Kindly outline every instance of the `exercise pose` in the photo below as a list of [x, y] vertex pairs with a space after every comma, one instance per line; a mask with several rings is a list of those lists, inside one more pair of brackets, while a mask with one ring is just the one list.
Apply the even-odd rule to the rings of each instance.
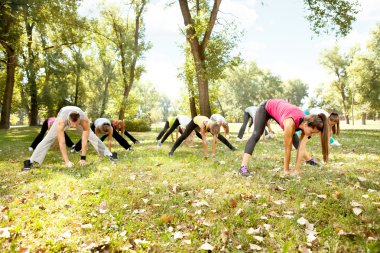
[[183, 141], [190, 135], [192, 131], [199, 127], [202, 139], [204, 156], [207, 157], [207, 150], [206, 133], [209, 132], [213, 135], [212, 150], [212, 156], [215, 156], [217, 139], [224, 143], [230, 150], [234, 151], [236, 148], [230, 143], [223, 136], [219, 134], [220, 130], [220, 123], [211, 120], [205, 116], [196, 116], [189, 122], [184, 132], [177, 140], [174, 144], [169, 153], [169, 156], [172, 156], [174, 152]]
[[57, 138], [58, 142], [62, 157], [63, 157], [66, 167], [72, 167], [74, 164], [69, 160], [65, 141], [64, 132], [68, 127], [76, 128], [82, 135], [82, 148], [81, 157], [79, 164], [82, 166], [86, 164], [87, 141], [89, 140], [99, 154], [103, 156], [107, 156], [113, 159], [112, 154], [104, 144], [91, 130], [89, 120], [83, 111], [79, 107], [73, 106], [68, 106], [61, 108], [49, 132], [37, 146], [29, 160], [24, 161], [24, 170], [29, 170], [34, 162], [42, 164], [47, 152]]
[[229, 139], [230, 135], [229, 132], [229, 128], [227, 120], [220, 114], [212, 114], [210, 118], [210, 120], [215, 121], [224, 129], [224, 134], [226, 139]]
[[[178, 138], [178, 133], [183, 134], [187, 126], [191, 121], [191, 118], [190, 118], [186, 116], [180, 115], [173, 119], [175, 120], [171, 123], [171, 125], [170, 129], [166, 132], [162, 139], [158, 141], [158, 146], [161, 146], [169, 136], [169, 135], [173, 138], [172, 134], [176, 129], [176, 141]], [[193, 145], [194, 135], [192, 131], [191, 134], [185, 139], [185, 143], [188, 147]], [[198, 131], [194, 130], [196, 135], [198, 136], [198, 138], [202, 139], [201, 135]]]
[[[247, 125], [249, 120], [250, 120], [250, 123], [248, 127], [248, 133], [251, 126], [252, 126], [255, 121], [255, 117], [258, 106], [251, 106], [249, 107], [248, 107], [244, 110], [243, 123], [239, 131], [239, 133], [236, 139], [238, 141], [242, 141], [243, 136]], [[272, 129], [271, 128], [269, 120], [266, 124], [267, 127], [270, 133], [274, 133]], [[268, 135], [268, 133], [266, 129], [264, 127], [264, 131], [265, 135]]]
[[[320, 133], [322, 147], [322, 151], [324, 162], [328, 161], [329, 148], [328, 143], [328, 129], [329, 129], [326, 116], [323, 114], [305, 116], [302, 110], [295, 106], [281, 99], [271, 99], [260, 104], [257, 110], [254, 125], [254, 130], [246, 145], [241, 166], [239, 172], [242, 176], [249, 177], [250, 173], [247, 168], [250, 159], [257, 142], [264, 131], [265, 125], [269, 119], [274, 119], [281, 127], [284, 131], [284, 144], [285, 148], [284, 161], [284, 170], [285, 174], [290, 174], [289, 167], [292, 145], [297, 149], [297, 155], [295, 171], [298, 176], [300, 173], [301, 162], [305, 160], [308, 164], [315, 165], [319, 165], [314, 158], [310, 156], [306, 149], [306, 144], [308, 139], [315, 134]], [[295, 132], [297, 129], [302, 131], [300, 140]]]
[[126, 122], [122, 120], [114, 120], [112, 121], [112, 125], [114, 129], [114, 130], [118, 131], [122, 137], [125, 135], [135, 144], [139, 144], [140, 142], [131, 135], [126, 129]]
[[[95, 120], [95, 121], [91, 126], [91, 130], [94, 131], [97, 136], [102, 136], [99, 140], [104, 141], [108, 136], [108, 147], [111, 152], [111, 144], [112, 136], [124, 149], [132, 151], [133, 150], [131, 146], [118, 132], [111, 124], [110, 120], [106, 118], [99, 118]], [[75, 147], [75, 151], [80, 151], [82, 148], [82, 142], [81, 140], [76, 143]], [[118, 156], [114, 154], [114, 159]]]
[[328, 119], [329, 131], [329, 142], [331, 146], [343, 146], [337, 140], [332, 137], [333, 134], [339, 135], [340, 133], [340, 129], [339, 122], [340, 122], [338, 113], [334, 112], [333, 112], [330, 114], [326, 111], [322, 109], [318, 108], [312, 108], [312, 109], [304, 111], [306, 115], [313, 114], [318, 114], [322, 113], [325, 114]]
[[[29, 148], [29, 151], [32, 152], [43, 139], [46, 132], [50, 129], [54, 122], [56, 118], [54, 117], [48, 117], [43, 123], [40, 132], [36, 137], [32, 143]], [[66, 142], [66, 146], [71, 148], [75, 146], [74, 144], [66, 132], [64, 132], [65, 142]]]

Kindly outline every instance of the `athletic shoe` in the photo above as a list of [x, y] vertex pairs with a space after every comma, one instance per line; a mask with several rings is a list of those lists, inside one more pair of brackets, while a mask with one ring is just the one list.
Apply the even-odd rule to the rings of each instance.
[[112, 155], [109, 156], [109, 160], [112, 161], [117, 161], [118, 160], [117, 153], [116, 152], [112, 152]]
[[157, 145], [159, 148], [162, 144], [160, 141], [158, 141]]
[[168, 153], [169, 157], [172, 157], [173, 156], [173, 152], [171, 151]]
[[127, 150], [132, 151], [134, 150], [132, 146], [127, 149]]
[[141, 143], [137, 140], [133, 143], [135, 144], [139, 144]]
[[273, 137], [275, 136], [270, 133], [265, 136], [265, 137], [269, 139], [275, 138]]
[[246, 177], [250, 177], [251, 175], [252, 174], [248, 171], [247, 166], [244, 166], [244, 165], [240, 167], [239, 172], [240, 175]]
[[34, 149], [31, 147], [30, 147], [27, 149], [31, 152], [33, 152]]
[[22, 170], [23, 171], [28, 171], [32, 168], [32, 164], [30, 160], [29, 159], [24, 161], [24, 166]]
[[234, 151], [238, 150], [237, 149], [236, 147], [233, 147], [229, 150]]
[[305, 162], [310, 165], [315, 166], [321, 167], [321, 165], [316, 161], [314, 157], [311, 157], [313, 158], [308, 161]]
[[329, 145], [334, 146], [336, 146], [339, 147], [343, 145], [341, 144], [336, 140], [335, 140]]
[[75, 146], [74, 144], [71, 148], [70, 153], [75, 153], [75, 151], [76, 153]]
[[244, 141], [240, 138], [238, 137], [237, 136], [236, 141], [240, 142]]

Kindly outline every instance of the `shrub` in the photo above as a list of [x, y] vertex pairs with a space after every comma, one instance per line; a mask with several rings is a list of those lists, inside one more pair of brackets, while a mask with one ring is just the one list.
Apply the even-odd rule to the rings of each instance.
[[131, 120], [127, 120], [126, 123], [126, 130], [129, 131], [140, 132], [144, 132], [151, 131], [151, 126], [149, 121], [148, 120], [140, 119], [135, 119]]

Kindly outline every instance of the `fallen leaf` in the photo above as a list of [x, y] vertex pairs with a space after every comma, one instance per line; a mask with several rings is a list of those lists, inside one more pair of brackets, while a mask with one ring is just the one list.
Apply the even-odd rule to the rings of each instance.
[[248, 229], [246, 233], [247, 234], [251, 235], [254, 234], [260, 234], [261, 229], [259, 226], [257, 229], [251, 228]]
[[310, 223], [308, 221], [307, 219], [306, 221], [306, 219], [302, 217], [298, 219], [297, 222], [298, 224], [303, 225]]
[[101, 203], [98, 207], [99, 212], [103, 214], [108, 212], [109, 210], [109, 209], [108, 205], [106, 201], [105, 201]]
[[228, 202], [230, 207], [235, 208], [237, 207], [237, 201], [235, 199], [231, 198], [230, 198]]
[[84, 229], [89, 229], [93, 228], [92, 224], [88, 223], [89, 224], [84, 224], [80, 227]]
[[71, 237], [71, 231], [66, 231], [65, 233], [61, 234], [61, 236], [59, 237], [65, 238], [66, 238], [66, 239]]
[[211, 251], [215, 248], [213, 246], [208, 243], [206, 243], [202, 244], [199, 248], [199, 250], [202, 250]]
[[322, 195], [317, 195], [317, 197], [322, 199], [326, 199], [328, 197], [324, 194], [320, 194]]
[[11, 229], [10, 227], [6, 227], [4, 228], [0, 228], [0, 238], [10, 238], [10, 234], [9, 229]]
[[181, 231], [176, 231], [173, 235], [174, 239], [182, 239], [183, 237], [183, 235]]
[[360, 182], [363, 182], [367, 180], [366, 178], [358, 176], [359, 177], [357, 177]]
[[351, 203], [350, 203], [352, 207], [359, 207], [363, 205], [355, 201], [351, 201]]
[[149, 201], [149, 199], [142, 198], [143, 201], [146, 205]]
[[239, 208], [235, 214], [235, 216], [239, 216], [244, 213], [244, 210], [240, 208]]
[[260, 242], [263, 242], [264, 240], [264, 238], [260, 236], [253, 236], [254, 239]]
[[258, 245], [254, 244], [253, 244], [250, 243], [249, 246], [250, 244], [250, 249], [252, 250], [256, 250], [259, 251], [263, 249]]
[[355, 215], [357, 215], [357, 216], [361, 214], [362, 213], [362, 209], [356, 207], [352, 209]]
[[192, 204], [192, 206], [196, 207], [203, 206], [209, 206], [209, 204], [205, 201], [204, 200], [198, 201], [200, 200], [195, 200]]
[[263, 225], [266, 230], [269, 231], [271, 229], [271, 225], [269, 224], [265, 224]]
[[229, 236], [229, 232], [227, 228], [224, 228], [221, 232], [222, 243], [223, 241], [224, 245], [228, 240]]
[[276, 200], [278, 201], [273, 201], [273, 203], [275, 203], [277, 205], [282, 205], [286, 203], [286, 201], [284, 200]]
[[369, 198], [369, 195], [365, 194], [361, 196], [364, 198], [367, 199]]
[[187, 240], [183, 240], [182, 242], [189, 245], [191, 244], [191, 240], [189, 239]]
[[29, 253], [30, 251], [31, 250], [27, 247], [19, 247], [17, 251], [17, 252], [22, 253]]
[[376, 190], [370, 189], [368, 189], [368, 192], [373, 193], [371, 192], [376, 192]]
[[314, 236], [315, 235], [311, 233], [309, 234], [308, 234], [307, 238], [307, 242], [311, 243], [312, 242], [316, 239], [318, 239]]
[[204, 191], [206, 195], [213, 195], [215, 191], [215, 189], [205, 189]]
[[298, 252], [303, 253], [312, 253], [312, 251], [308, 248], [304, 246], [301, 246], [301, 244], [298, 248]]

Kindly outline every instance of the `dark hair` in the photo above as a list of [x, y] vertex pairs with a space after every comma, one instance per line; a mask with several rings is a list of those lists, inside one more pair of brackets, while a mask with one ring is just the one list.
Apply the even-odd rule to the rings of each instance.
[[339, 117], [338, 113], [334, 112], [332, 112], [329, 117], [329, 121], [330, 120], [336, 123], [332, 128], [333, 134], [337, 134], [338, 135], [340, 134]]
[[108, 133], [109, 132], [111, 127], [110, 124], [106, 123], [104, 123], [101, 127], [102, 131], [106, 133]]
[[321, 141], [323, 158], [325, 162], [328, 162], [329, 150], [329, 136], [328, 131], [329, 133], [329, 128], [327, 118], [323, 113], [317, 115], [313, 114], [305, 117], [305, 121], [307, 121], [307, 125], [310, 127], [318, 129], [321, 133], [320, 138], [321, 136]]
[[73, 111], [75, 112], [71, 112], [69, 115], [69, 119], [73, 122], [76, 122], [80, 117], [80, 116], [79, 112]]
[[208, 131], [213, 135], [218, 135], [220, 131], [220, 125], [216, 122], [212, 121], [209, 126], [209, 127]]

